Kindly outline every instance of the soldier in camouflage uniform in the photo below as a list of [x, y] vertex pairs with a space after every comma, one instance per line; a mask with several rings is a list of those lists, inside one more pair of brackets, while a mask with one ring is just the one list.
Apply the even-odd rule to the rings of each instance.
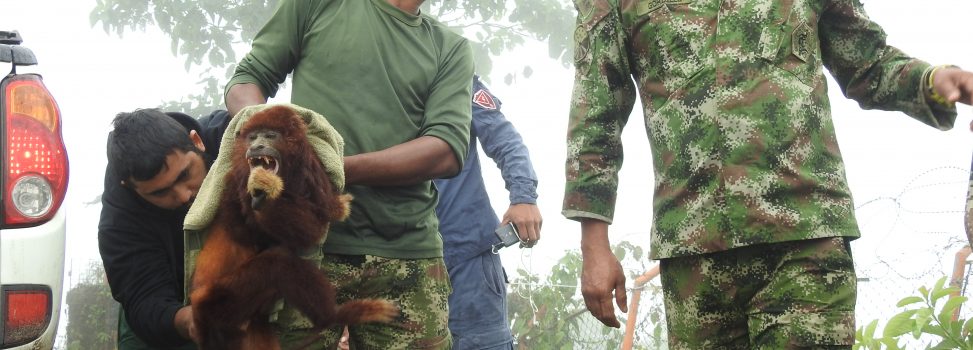
[[651, 258], [660, 259], [670, 344], [673, 349], [847, 347], [853, 343], [856, 280], [848, 241], [860, 236], [832, 122], [823, 67], [827, 67], [848, 97], [858, 101], [863, 108], [901, 111], [939, 130], [952, 128], [956, 115], [954, 102], [973, 103], [973, 74], [951, 66], [931, 66], [886, 44], [884, 30], [867, 18], [860, 0], [575, 0], [578, 16], [575, 40], [576, 74], [568, 134], [567, 179], [563, 215], [582, 222], [582, 290], [588, 309], [607, 326], [619, 327], [611, 298], [626, 311], [625, 276], [609, 248], [607, 229], [612, 220], [622, 152], [620, 136], [639, 93], [652, 150], [655, 174]]

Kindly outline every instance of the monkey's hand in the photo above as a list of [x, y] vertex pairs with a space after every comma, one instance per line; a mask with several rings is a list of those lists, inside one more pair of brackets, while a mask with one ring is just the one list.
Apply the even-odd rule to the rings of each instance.
[[284, 184], [282, 179], [271, 170], [266, 169], [259, 167], [251, 169], [248, 180], [247, 186], [247, 190], [251, 197], [251, 206], [254, 210], [258, 210], [267, 199], [273, 200], [279, 197], [284, 189]]

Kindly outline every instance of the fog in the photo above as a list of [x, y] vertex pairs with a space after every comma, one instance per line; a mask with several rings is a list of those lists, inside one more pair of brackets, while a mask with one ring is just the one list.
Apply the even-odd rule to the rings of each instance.
[[[194, 91], [199, 72], [185, 70], [183, 59], [172, 56], [169, 39], [151, 26], [143, 33], [128, 33], [120, 38], [88, 23], [93, 0], [0, 0], [0, 29], [21, 31], [25, 45], [34, 51], [40, 64], [32, 69], [43, 74], [46, 84], [58, 101], [63, 117], [63, 133], [71, 163], [69, 191], [64, 204], [68, 217], [68, 271], [82, 268], [91, 260], [98, 260], [97, 226], [100, 204], [92, 201], [101, 194], [105, 163], [105, 140], [113, 116], [118, 112], [156, 106]], [[854, 102], [844, 98], [832, 82], [830, 90], [836, 127], [864, 237], [853, 244], [861, 276], [898, 274], [926, 284], [931, 271], [948, 272], [952, 250], [943, 250], [952, 242], [964, 241], [962, 220], [973, 147], [973, 136], [967, 127], [973, 114], [968, 106], [961, 106], [956, 129], [940, 132], [899, 113], [861, 110]], [[490, 88], [503, 103], [503, 112], [517, 126], [528, 146], [539, 178], [539, 205], [545, 220], [540, 243], [532, 249], [507, 248], [501, 253], [508, 273], [521, 269], [543, 276], [566, 250], [579, 248], [579, 225], [562, 217], [560, 211], [564, 182], [564, 142], [573, 70], [549, 58], [543, 43], [529, 42], [524, 46], [495, 59]], [[934, 64], [950, 63], [973, 69], [973, 48], [969, 16], [973, 11], [973, 2], [966, 0], [873, 0], [865, 2], [868, 14], [888, 32], [891, 44]], [[613, 243], [626, 240], [648, 247], [653, 174], [641, 115], [637, 107], [623, 136], [627, 155], [623, 169], [615, 221], [610, 230]], [[496, 212], [502, 214], [508, 203], [498, 171], [484, 158], [485, 175]], [[505, 85], [503, 75], [528, 63], [535, 73]], [[888, 261], [905, 261], [901, 267], [877, 269], [874, 264], [886, 266]], [[287, 101], [285, 92], [276, 101]]]

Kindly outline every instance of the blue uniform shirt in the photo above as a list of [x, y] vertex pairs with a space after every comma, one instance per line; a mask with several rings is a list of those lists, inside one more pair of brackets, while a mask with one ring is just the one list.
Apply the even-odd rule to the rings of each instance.
[[453, 178], [434, 181], [439, 193], [439, 201], [436, 210], [444, 243], [444, 259], [447, 266], [479, 255], [500, 242], [493, 232], [499, 225], [499, 220], [491, 205], [482, 177], [476, 141], [482, 146], [484, 153], [494, 161], [500, 170], [508, 192], [510, 204], [536, 203], [536, 193], [537, 179], [529, 158], [528, 151], [519, 133], [500, 111], [500, 101], [490, 93], [478, 78], [474, 76], [473, 87], [471, 140], [465, 165], [461, 172]]

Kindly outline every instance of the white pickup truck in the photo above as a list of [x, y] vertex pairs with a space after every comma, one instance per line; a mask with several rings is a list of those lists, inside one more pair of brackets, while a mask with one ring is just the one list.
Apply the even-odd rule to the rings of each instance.
[[34, 69], [37, 61], [33, 53], [21, 44], [22, 40], [17, 31], [0, 31], [0, 71], [7, 72], [0, 77], [0, 137], [4, 140], [2, 148], [2, 172], [0, 176], [0, 349], [53, 349], [61, 306], [66, 231], [64, 210], [61, 205], [66, 193], [68, 182], [68, 157], [61, 134], [61, 116], [57, 103], [42, 81], [41, 75], [25, 71]]

